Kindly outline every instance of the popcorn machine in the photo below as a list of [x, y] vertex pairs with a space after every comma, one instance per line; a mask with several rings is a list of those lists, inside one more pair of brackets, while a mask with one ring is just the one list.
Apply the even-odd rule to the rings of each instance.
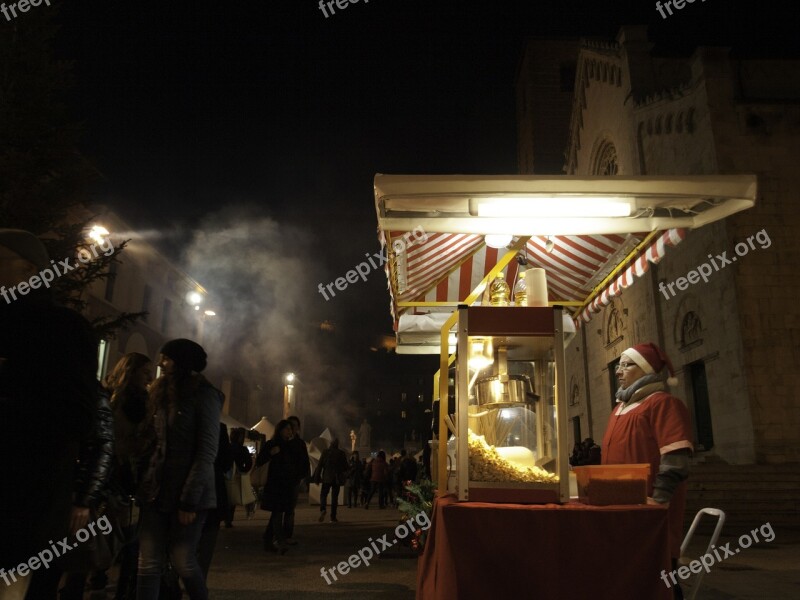
[[563, 313], [562, 307], [528, 307], [462, 306], [458, 308], [457, 329], [455, 396], [456, 413], [449, 416], [449, 427], [455, 434], [455, 477], [447, 479], [455, 488], [459, 500], [519, 503], [556, 503], [569, 501], [567, 414], [565, 395]]

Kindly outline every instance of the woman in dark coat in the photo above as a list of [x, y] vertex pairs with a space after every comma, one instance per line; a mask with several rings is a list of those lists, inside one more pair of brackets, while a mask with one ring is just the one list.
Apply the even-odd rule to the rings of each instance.
[[147, 469], [142, 478], [139, 495], [142, 505], [140, 527], [140, 547], [137, 592], [137, 600], [158, 600], [160, 582], [167, 552], [173, 567], [180, 577], [191, 600], [208, 600], [208, 592], [197, 556], [197, 545], [209, 510], [216, 507], [214, 464], [218, 449], [220, 412], [224, 397], [200, 373], [206, 366], [206, 353], [197, 343], [184, 339], [169, 341], [161, 350], [159, 364], [165, 374], [154, 383], [150, 392], [150, 431], [154, 442]]
[[[272, 512], [270, 522], [264, 534], [264, 550], [279, 552], [284, 555], [288, 549], [283, 523], [284, 513], [291, 508], [293, 487], [295, 477], [293, 473], [291, 455], [289, 451], [289, 441], [292, 436], [291, 423], [287, 420], [281, 420], [276, 427], [273, 437], [263, 445], [256, 459], [256, 465], [260, 466], [266, 463], [270, 463], [266, 484], [263, 491], [261, 505], [262, 509]], [[274, 536], [269, 535], [270, 530]]]
[[[232, 455], [232, 460], [237, 470], [243, 474], [247, 473], [253, 468], [253, 458], [244, 443], [246, 436], [246, 432], [244, 428], [233, 428], [230, 434], [230, 451]], [[226, 528], [231, 528], [233, 525], [233, 521], [236, 505], [234, 504], [229, 506], [224, 514]]]

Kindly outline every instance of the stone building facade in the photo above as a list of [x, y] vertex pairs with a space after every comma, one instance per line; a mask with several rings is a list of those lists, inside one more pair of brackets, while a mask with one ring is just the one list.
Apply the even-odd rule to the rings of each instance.
[[[518, 76], [520, 172], [552, 175], [552, 156], [542, 151], [538, 138], [564, 131], [562, 173], [570, 175], [701, 175], [746, 173], [758, 176], [759, 197], [755, 207], [688, 233], [687, 238], [581, 329], [578, 339], [567, 349], [571, 435], [601, 440], [613, 404], [614, 368], [621, 352], [634, 344], [653, 341], [662, 346], [674, 362], [680, 384], [672, 392], [686, 401], [692, 416], [699, 456], [712, 456], [730, 465], [800, 463], [800, 397], [790, 380], [800, 359], [800, 284], [797, 279], [800, 245], [796, 231], [800, 225], [800, 171], [795, 164], [800, 153], [800, 61], [732, 58], [728, 48], [699, 47], [689, 59], [655, 57], [644, 27], [623, 27], [615, 41], [554, 42], [548, 56], [546, 42], [534, 41], [527, 47]], [[723, 252], [734, 259], [708, 278], [672, 295], [660, 289]], [[570, 65], [569, 52], [575, 75], [568, 118], [563, 116], [564, 91], [550, 95], [553, 79]], [[529, 113], [534, 110], [552, 110], [538, 129]]]

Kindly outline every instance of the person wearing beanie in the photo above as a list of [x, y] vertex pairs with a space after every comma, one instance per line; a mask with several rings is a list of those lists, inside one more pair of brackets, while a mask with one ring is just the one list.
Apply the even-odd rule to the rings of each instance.
[[138, 600], [156, 600], [159, 596], [161, 577], [167, 553], [191, 600], [206, 600], [209, 594], [197, 555], [198, 544], [208, 514], [217, 504], [214, 465], [219, 443], [220, 413], [225, 397], [200, 374], [206, 368], [207, 356], [201, 345], [185, 338], [168, 341], [161, 349], [159, 359], [162, 375], [153, 384], [150, 391], [146, 436], [151, 442], [138, 494], [142, 509], [140, 519], [140, 547], [137, 595]]
[[[49, 540], [66, 538], [70, 533], [74, 468], [79, 456], [79, 446], [91, 432], [98, 401], [96, 374], [98, 341], [88, 321], [74, 310], [54, 304], [49, 293], [34, 276], [51, 263], [42, 242], [30, 232], [12, 229], [0, 229], [0, 408], [4, 431], [0, 439], [0, 456], [4, 457], [0, 471], [4, 485], [0, 487], [0, 528], [3, 538], [0, 548], [0, 569], [11, 570], [49, 546]], [[56, 568], [35, 570], [13, 582], [9, 593], [24, 596], [26, 586], [28, 598], [54, 598], [59, 581]], [[48, 451], [38, 451], [33, 438], [47, 440]]]
[[[668, 393], [668, 387], [677, 384], [672, 364], [662, 349], [651, 342], [630, 347], [622, 353], [616, 372], [621, 386], [616, 393], [617, 405], [612, 411], [602, 443], [602, 464], [621, 464], [650, 463], [651, 469], [647, 492], [653, 503], [668, 505], [670, 529], [670, 551], [674, 567], [680, 554], [680, 546], [683, 535], [683, 520], [686, 496], [686, 481], [689, 471], [689, 460], [694, 448], [692, 430], [688, 410], [682, 401]], [[675, 586], [676, 597], [682, 597], [679, 588]]]

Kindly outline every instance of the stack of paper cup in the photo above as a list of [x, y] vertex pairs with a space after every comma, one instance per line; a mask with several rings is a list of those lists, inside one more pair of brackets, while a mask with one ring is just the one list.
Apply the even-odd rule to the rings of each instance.
[[532, 307], [548, 307], [548, 294], [545, 270], [542, 268], [530, 268], [525, 273], [525, 278], [527, 290], [527, 306]]

